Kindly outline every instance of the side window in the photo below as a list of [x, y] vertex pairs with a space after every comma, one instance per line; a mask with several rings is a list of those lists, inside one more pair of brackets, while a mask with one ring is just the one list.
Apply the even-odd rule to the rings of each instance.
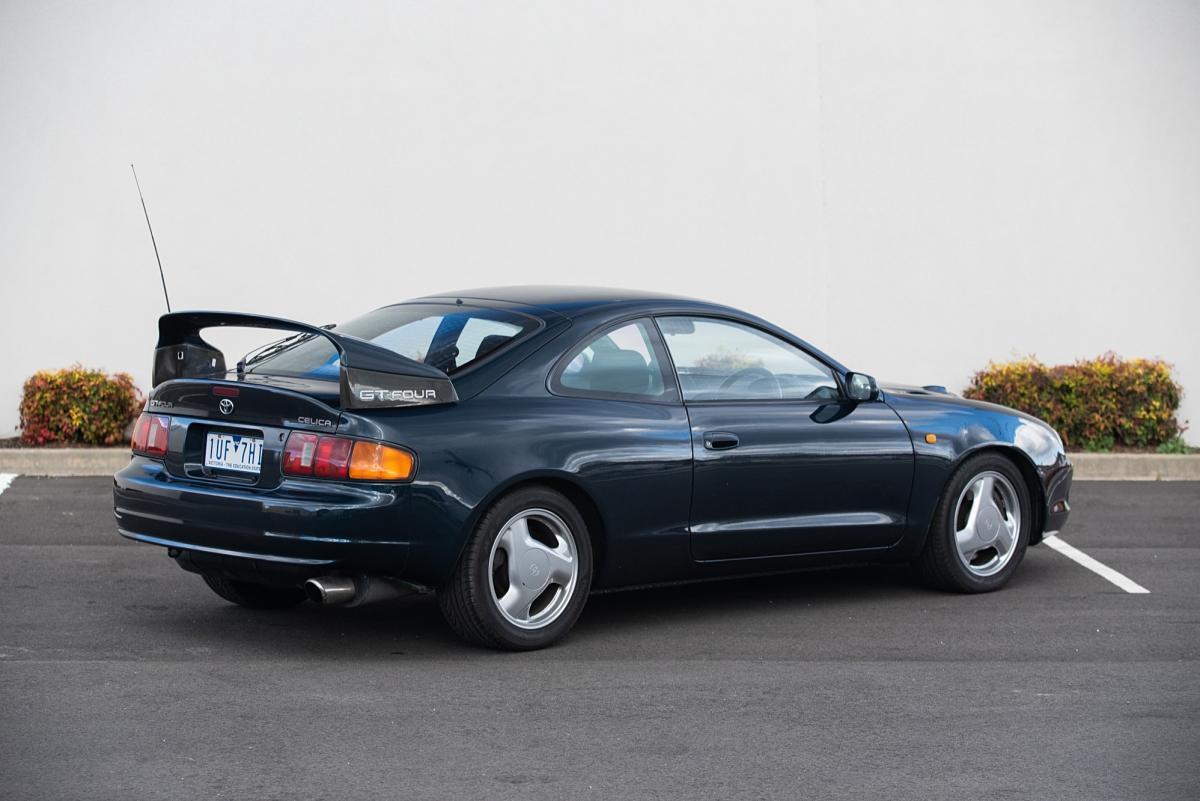
[[803, 351], [773, 336], [746, 325], [712, 318], [673, 316], [657, 318], [675, 366], [685, 401], [723, 400], [819, 399], [824, 400], [839, 398], [838, 386], [830, 369]]
[[673, 382], [668, 382], [663, 366], [665, 361], [647, 320], [638, 320], [606, 331], [574, 351], [556, 371], [551, 380], [551, 388], [559, 394], [651, 400], [674, 400], [677, 396]]
[[458, 355], [457, 360], [460, 367], [477, 359], [482, 358], [508, 342], [521, 333], [521, 326], [513, 323], [476, 317], [469, 318], [457, 339]]

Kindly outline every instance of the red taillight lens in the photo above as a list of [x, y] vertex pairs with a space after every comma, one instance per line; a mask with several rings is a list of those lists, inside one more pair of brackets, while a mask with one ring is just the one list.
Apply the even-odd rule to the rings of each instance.
[[354, 444], [353, 440], [336, 437], [321, 437], [318, 443], [314, 468], [314, 474], [319, 477], [328, 478], [347, 478], [351, 451]]
[[167, 450], [169, 438], [170, 420], [165, 416], [142, 413], [136, 422], [131, 442], [131, 448], [134, 452], [151, 456], [164, 456]]
[[153, 456], [160, 456], [165, 455], [168, 445], [170, 422], [167, 417], [156, 415], [151, 415], [146, 444], [146, 453]]
[[415, 465], [414, 456], [405, 450], [384, 444], [341, 437], [325, 436], [302, 432], [291, 432], [285, 446], [282, 463], [283, 474], [298, 476], [313, 476], [323, 478], [349, 478], [371, 480], [407, 480], [412, 477]]
[[300, 432], [292, 432], [287, 440], [283, 454], [282, 467], [283, 473], [290, 475], [313, 475], [317, 448], [319, 439], [318, 435]]
[[136, 421], [131, 441], [131, 450], [135, 452], [144, 452], [146, 444], [146, 436], [148, 431], [150, 414], [142, 413]]

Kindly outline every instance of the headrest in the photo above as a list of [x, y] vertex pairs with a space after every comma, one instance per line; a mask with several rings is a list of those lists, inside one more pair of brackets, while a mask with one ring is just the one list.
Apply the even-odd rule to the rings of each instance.
[[500, 334], [493, 334], [485, 337], [481, 340], [475, 354], [474, 359], [479, 359], [503, 345], [512, 338], [510, 335]]
[[632, 394], [648, 394], [651, 383], [651, 372], [644, 357], [635, 351], [619, 349], [595, 350], [591, 361], [584, 372], [591, 390]]

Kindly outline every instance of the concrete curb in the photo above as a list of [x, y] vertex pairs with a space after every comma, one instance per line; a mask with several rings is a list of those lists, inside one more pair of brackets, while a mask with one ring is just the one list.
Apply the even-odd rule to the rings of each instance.
[[[0, 473], [40, 476], [110, 476], [128, 463], [130, 457], [127, 448], [6, 448], [0, 450]], [[1080, 480], [1200, 480], [1200, 455], [1130, 454], [1108, 454], [1074, 453], [1069, 455], [1075, 467], [1074, 478]]]
[[1179, 454], [1146, 454], [1074, 453], [1069, 455], [1074, 467], [1074, 479], [1083, 480], [1200, 480], [1200, 454], [1183, 455]]
[[108, 448], [0, 448], [0, 473], [11, 473], [36, 476], [110, 476], [125, 466], [130, 461], [130, 453], [127, 447]]

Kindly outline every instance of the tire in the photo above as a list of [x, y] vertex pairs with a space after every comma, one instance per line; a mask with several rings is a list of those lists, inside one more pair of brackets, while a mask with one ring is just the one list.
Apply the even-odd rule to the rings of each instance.
[[202, 578], [211, 590], [224, 599], [239, 606], [258, 609], [281, 609], [293, 607], [307, 599], [304, 592], [300, 587], [277, 587], [235, 580], [204, 574]]
[[481, 517], [448, 583], [439, 590], [438, 599], [444, 618], [458, 635], [470, 643], [501, 650], [522, 651], [543, 648], [561, 639], [573, 627], [586, 602], [592, 579], [592, 546], [585, 521], [566, 497], [546, 487], [526, 487], [501, 498]]
[[[968, 459], [954, 471], [936, 507], [923, 551], [914, 564], [925, 583], [938, 589], [968, 593], [990, 592], [1001, 588], [1008, 582], [1023, 558], [1029, 539], [1033, 515], [1029, 490], [1019, 469], [1009, 458], [996, 453], [984, 453]], [[982, 498], [988, 489], [990, 502], [976, 506], [977, 495]]]

